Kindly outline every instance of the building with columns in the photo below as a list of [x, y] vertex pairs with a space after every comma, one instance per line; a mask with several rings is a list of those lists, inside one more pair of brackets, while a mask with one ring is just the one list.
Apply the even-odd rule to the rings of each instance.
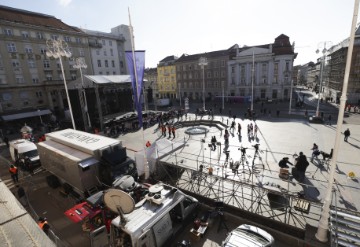
[[247, 46], [237, 49], [235, 57], [228, 61], [227, 72], [227, 96], [235, 96], [237, 100], [250, 101], [253, 94], [254, 100], [270, 100], [289, 99], [290, 93], [293, 64], [296, 54], [293, 47], [290, 43], [289, 37], [283, 34], [275, 38], [274, 43], [264, 45], [252, 46]]

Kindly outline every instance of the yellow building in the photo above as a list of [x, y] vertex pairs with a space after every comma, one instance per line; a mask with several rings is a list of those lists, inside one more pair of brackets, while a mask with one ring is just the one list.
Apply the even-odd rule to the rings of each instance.
[[178, 58], [174, 56], [169, 56], [160, 61], [157, 67], [157, 89], [159, 97], [159, 98], [163, 98], [176, 99], [178, 94], [177, 93], [176, 72], [176, 68], [175, 63]]

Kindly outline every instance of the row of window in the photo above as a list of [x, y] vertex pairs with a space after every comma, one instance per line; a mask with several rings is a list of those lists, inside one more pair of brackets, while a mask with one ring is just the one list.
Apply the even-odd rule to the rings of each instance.
[[[108, 60], [104, 60], [104, 64], [105, 68], [108, 68], [109, 66], [109, 62]], [[99, 68], [102, 67], [102, 60], [97, 60], [97, 64]], [[114, 69], [115, 67], [115, 61], [113, 60], [111, 60], [111, 65]]]
[[[33, 94], [36, 98], [40, 98], [39, 99], [43, 97], [43, 92], [41, 91], [30, 92], [28, 91], [22, 91], [18, 92], [18, 97], [15, 98], [21, 98], [19, 99], [26, 100], [34, 97], [32, 96]], [[1, 95], [1, 100], [2, 102], [7, 101], [12, 101], [13, 99], [13, 94], [15, 93], [9, 92], [3, 92]]]
[[[195, 63], [193, 64], [181, 65], [177, 65], [176, 67], [177, 71], [197, 70], [201, 69], [201, 66], [199, 64]], [[225, 67], [226, 65], [226, 64], [225, 60], [220, 60], [222, 61], [216, 60], [218, 61], [211, 61], [206, 65], [204, 65], [208, 68], [214, 68]]]
[[[8, 52], [12, 53], [17, 52], [17, 48], [15, 43], [11, 42], [10, 42], [8, 43], [7, 44], [7, 48]], [[33, 52], [33, 49], [31, 45], [30, 44], [26, 44], [25, 43], [24, 48], [25, 53], [30, 54], [34, 53]], [[39, 50], [41, 54], [45, 55], [46, 53], [46, 46], [45, 44], [43, 45], [39, 45]], [[78, 48], [79, 56], [84, 57], [85, 55], [84, 49], [80, 48]], [[68, 47], [68, 49], [73, 55], [73, 49], [70, 47]]]
[[[25, 39], [33, 38], [42, 39], [52, 39], [57, 40], [59, 39], [59, 35], [53, 34], [45, 34], [42, 32], [31, 32], [23, 30], [23, 31], [18, 32], [18, 30], [14, 30], [10, 28], [4, 28], [3, 30], [3, 34], [7, 36], [15, 36], [14, 32], [15, 33], [19, 33], [18, 35]], [[73, 42], [74, 39], [76, 43], [80, 44], [82, 43], [82, 39], [81, 37], [77, 37], [63, 36], [63, 40], [67, 42]], [[111, 43], [112, 46], [112, 44], [110, 41], [109, 44]]]
[[[110, 53], [110, 56], [114, 56], [114, 53], [112, 48], [109, 49]], [[105, 49], [103, 49], [103, 55], [106, 56], [107, 56], [107, 50]], [[96, 51], [96, 55], [98, 55], [99, 57], [100, 53], [100, 49], [97, 49]]]
[[[188, 73], [179, 73], [178, 72], [177, 77], [179, 80], [184, 79], [195, 79], [202, 78], [202, 73], [200, 72], [193, 72], [195, 73], [190, 72]], [[226, 75], [225, 71], [221, 71], [220, 74], [219, 71], [207, 71], [206, 73], [206, 77], [209, 78], [219, 78], [219, 74], [223, 79]]]

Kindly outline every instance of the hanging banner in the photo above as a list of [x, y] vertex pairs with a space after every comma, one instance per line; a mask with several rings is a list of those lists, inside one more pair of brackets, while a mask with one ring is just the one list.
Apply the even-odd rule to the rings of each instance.
[[[145, 65], [145, 51], [134, 51], [134, 55], [132, 51], [126, 51], [126, 56], [128, 67], [130, 74], [132, 83], [133, 95], [136, 110], [138, 115], [139, 126], [141, 129], [143, 125], [142, 118], [142, 110], [141, 97], [143, 86], [143, 81]], [[134, 61], [133, 54], [135, 57], [135, 63]], [[134, 66], [136, 66], [136, 70], [135, 71]]]

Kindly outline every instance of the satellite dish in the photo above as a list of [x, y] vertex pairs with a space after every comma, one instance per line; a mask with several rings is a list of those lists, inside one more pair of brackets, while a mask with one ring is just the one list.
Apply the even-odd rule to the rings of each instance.
[[133, 191], [137, 184], [134, 179], [131, 175], [126, 175], [116, 179], [113, 183], [113, 187], [115, 188], [119, 188], [124, 191], [127, 192]]
[[104, 203], [109, 209], [110, 210], [115, 213], [122, 213], [118, 210], [121, 209], [123, 214], [127, 214], [132, 212], [134, 210], [135, 204], [134, 200], [133, 199], [130, 195], [125, 192], [118, 189], [108, 189], [104, 194]]
[[164, 189], [164, 186], [160, 183], [158, 184], [156, 184], [149, 187], [149, 192], [152, 193], [158, 193]]

